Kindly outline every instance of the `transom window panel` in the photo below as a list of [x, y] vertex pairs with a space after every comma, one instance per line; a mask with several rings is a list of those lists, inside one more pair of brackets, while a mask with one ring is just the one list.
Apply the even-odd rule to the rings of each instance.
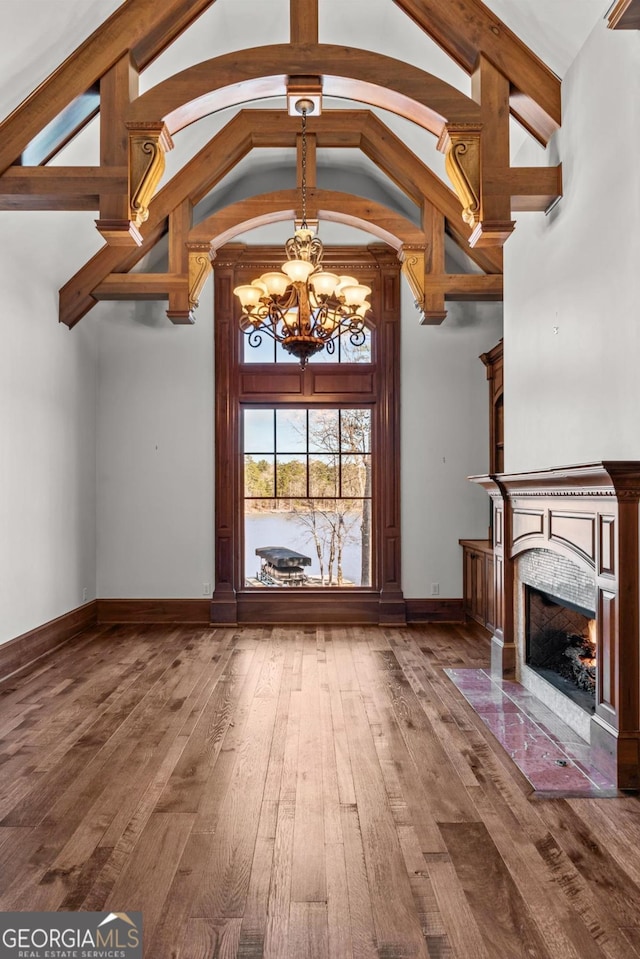
[[[315, 365], [322, 364], [371, 363], [373, 359], [372, 352], [372, 334], [370, 329], [365, 329], [365, 339], [362, 345], [355, 346], [351, 342], [348, 334], [344, 334], [326, 344], [324, 349], [314, 355], [311, 361]], [[259, 337], [254, 331], [251, 338], [251, 345], [247, 336], [242, 337], [242, 362], [246, 364], [263, 364], [267, 363], [288, 364], [299, 364], [299, 360], [284, 349], [282, 345], [263, 332]]]
[[[371, 408], [289, 408], [243, 409], [244, 442], [244, 484], [245, 580], [249, 586], [369, 586], [371, 582], [371, 558], [370, 553], [372, 513]], [[292, 554], [274, 558], [262, 555], [268, 547], [282, 548]]]

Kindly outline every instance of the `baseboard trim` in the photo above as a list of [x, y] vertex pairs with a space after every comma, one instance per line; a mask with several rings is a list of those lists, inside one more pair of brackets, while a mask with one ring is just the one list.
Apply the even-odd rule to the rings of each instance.
[[[380, 623], [380, 599], [378, 593], [343, 593], [332, 602], [327, 602], [327, 594], [320, 591], [291, 589], [286, 595], [276, 595], [276, 591], [267, 590], [242, 593], [237, 594], [237, 622], [242, 625], [374, 625]], [[212, 616], [216, 614], [212, 604]]]
[[405, 599], [407, 623], [442, 622], [464, 623], [466, 619], [462, 599], [420, 598], [416, 599]]
[[[0, 645], [0, 680], [4, 679], [62, 645], [82, 630], [104, 624], [156, 624], [169, 623], [199, 625], [212, 625], [211, 602], [209, 598], [196, 599], [100, 599], [89, 602], [45, 624]], [[319, 604], [313, 602], [313, 598], [296, 597], [294, 608], [285, 616], [276, 607], [266, 608], [258, 596], [240, 599], [242, 619], [246, 624], [289, 622], [312, 623], [376, 624], [379, 620], [379, 598], [362, 595], [346, 598], [340, 615], [321, 613]], [[405, 599], [406, 623], [441, 622], [465, 622], [463, 599]]]
[[200, 625], [210, 625], [210, 598], [200, 599], [97, 599], [97, 624], [153, 624], [170, 623]]
[[[292, 590], [284, 608], [281, 602], [273, 602], [273, 596], [269, 596], [267, 602], [262, 593], [238, 594], [236, 616], [232, 622], [227, 615], [223, 619], [211, 599], [97, 599], [97, 624], [165, 623], [233, 625], [237, 622], [248, 625], [264, 624], [269, 625], [286, 623], [325, 624], [335, 623], [373, 625], [380, 622], [380, 601], [377, 595], [358, 594], [340, 596], [339, 611], [335, 606], [330, 610], [312, 594], [298, 593]], [[465, 622], [462, 599], [405, 599], [406, 622]]]
[[4, 680], [14, 673], [33, 663], [41, 657], [62, 645], [78, 633], [97, 624], [97, 605], [95, 599], [62, 615], [1, 645], [0, 646], [0, 679]]

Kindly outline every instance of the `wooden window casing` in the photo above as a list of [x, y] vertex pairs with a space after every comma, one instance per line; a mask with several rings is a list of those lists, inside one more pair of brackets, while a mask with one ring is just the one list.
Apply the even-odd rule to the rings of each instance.
[[[316, 363], [311, 359], [303, 372], [297, 364], [246, 364], [242, 362], [242, 335], [238, 326], [239, 306], [232, 289], [270, 269], [278, 268], [284, 258], [282, 249], [231, 244], [220, 249], [214, 262], [215, 426], [215, 588], [211, 604], [212, 624], [288, 623], [404, 623], [405, 607], [401, 584], [400, 488], [400, 264], [394, 251], [386, 246], [329, 248], [325, 253], [323, 265], [334, 272], [354, 274], [372, 288], [373, 355], [371, 363], [336, 364]], [[373, 512], [372, 535], [372, 587], [335, 587], [283, 589], [251, 588], [244, 585], [243, 556], [243, 454], [241, 446], [241, 411], [244, 406], [263, 407], [370, 407], [372, 411], [372, 488]]]

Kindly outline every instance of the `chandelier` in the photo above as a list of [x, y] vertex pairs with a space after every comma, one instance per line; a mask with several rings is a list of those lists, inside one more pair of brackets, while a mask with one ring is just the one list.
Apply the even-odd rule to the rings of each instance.
[[238, 286], [234, 290], [242, 306], [240, 325], [252, 347], [261, 346], [263, 334], [269, 336], [300, 361], [303, 370], [309, 357], [325, 348], [333, 354], [337, 338], [347, 333], [353, 346], [361, 346], [366, 339], [365, 318], [371, 306], [367, 298], [372, 288], [361, 284], [353, 276], [339, 275], [322, 270], [323, 244], [308, 225], [306, 217], [306, 117], [314, 108], [313, 101], [301, 98], [294, 106], [302, 116], [301, 207], [301, 225], [285, 243], [286, 261], [279, 272], [267, 272], [248, 284]]

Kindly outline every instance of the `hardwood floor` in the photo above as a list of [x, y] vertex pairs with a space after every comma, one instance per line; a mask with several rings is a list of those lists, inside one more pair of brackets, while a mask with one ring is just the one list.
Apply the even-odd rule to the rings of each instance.
[[637, 798], [536, 800], [529, 785], [446, 676], [443, 667], [487, 665], [489, 645], [475, 626], [432, 625], [404, 628], [298, 628], [102, 627], [81, 635], [24, 674], [0, 686], [0, 910], [142, 910], [146, 959], [578, 959], [640, 958], [640, 802]]

